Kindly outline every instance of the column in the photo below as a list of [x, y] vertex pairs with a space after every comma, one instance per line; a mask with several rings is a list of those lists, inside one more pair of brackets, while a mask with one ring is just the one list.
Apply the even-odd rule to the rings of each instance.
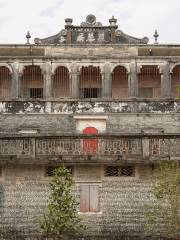
[[79, 93], [80, 85], [79, 87], [80, 71], [79, 73], [77, 65], [73, 65], [71, 69], [71, 84], [72, 88], [71, 93], [72, 98], [79, 98], [80, 96], [80, 91]]
[[20, 80], [21, 72], [20, 74], [19, 64], [18, 62], [14, 62], [13, 64], [12, 62], [12, 85], [11, 92], [12, 98], [18, 98], [20, 95], [20, 90], [19, 92], [20, 86]]
[[131, 60], [130, 67], [130, 71], [128, 80], [129, 92], [129, 97], [138, 97], [138, 84], [137, 69], [137, 65], [135, 60], [133, 60], [132, 62]]
[[150, 149], [149, 151], [150, 145], [149, 138], [147, 137], [143, 137], [142, 140], [142, 151], [143, 159], [148, 159], [150, 155]]
[[52, 97], [52, 80], [51, 82], [52, 76], [52, 63], [49, 61], [48, 61], [44, 64], [43, 64], [41, 68], [42, 70], [44, 82], [44, 91], [43, 96], [46, 100], [47, 99]]
[[171, 94], [171, 86], [170, 71], [169, 64], [170, 63], [166, 62], [164, 64], [160, 66], [161, 80], [161, 97], [164, 98], [170, 98]]
[[105, 64], [103, 70], [104, 70], [102, 76], [102, 97], [107, 98], [111, 98], [112, 94], [112, 78], [111, 69], [109, 64]]

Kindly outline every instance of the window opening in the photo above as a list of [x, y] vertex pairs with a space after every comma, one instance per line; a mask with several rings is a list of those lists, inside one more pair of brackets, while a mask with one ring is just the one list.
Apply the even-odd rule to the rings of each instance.
[[107, 166], [105, 169], [105, 176], [110, 177], [122, 177], [122, 176], [126, 177], [130, 176], [134, 176], [134, 167], [130, 166]]

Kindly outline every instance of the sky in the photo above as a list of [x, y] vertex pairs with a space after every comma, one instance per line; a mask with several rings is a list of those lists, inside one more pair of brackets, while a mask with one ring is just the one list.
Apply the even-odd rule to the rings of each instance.
[[147, 36], [150, 40], [149, 43], [154, 43], [153, 35], [156, 28], [159, 34], [159, 43], [180, 44], [180, 32], [179, 28], [180, 18], [180, 0], [0, 0], [0, 44], [6, 44], [10, 43], [23, 44], [26, 42], [26, 32], [29, 30], [32, 36], [30, 42], [33, 43], [35, 37], [42, 38], [48, 37], [57, 33], [64, 28], [65, 22], [65, 18], [73, 18], [73, 25], [78, 25], [85, 20], [88, 14], [94, 14], [99, 22], [101, 22], [105, 25], [109, 25], [109, 19], [113, 16], [118, 19], [117, 23], [120, 29], [125, 33], [140, 38]]

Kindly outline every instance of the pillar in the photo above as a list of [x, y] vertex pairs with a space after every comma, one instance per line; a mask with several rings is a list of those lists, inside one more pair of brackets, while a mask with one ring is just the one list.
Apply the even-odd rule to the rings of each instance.
[[44, 87], [44, 91], [43, 96], [46, 100], [47, 99], [52, 97], [52, 80], [51, 82], [52, 76], [52, 63], [49, 61], [46, 62], [46, 63], [42, 65], [41, 69], [42, 69], [44, 84], [43, 89]]
[[103, 69], [102, 80], [102, 97], [107, 98], [111, 98], [112, 94], [112, 78], [111, 69], [109, 64], [105, 64]]
[[135, 60], [133, 60], [132, 62], [131, 60], [130, 67], [130, 71], [128, 80], [129, 92], [129, 97], [138, 97], [138, 82], [137, 69], [137, 65]]
[[14, 62], [13, 64], [12, 62], [12, 85], [11, 92], [12, 98], [18, 98], [20, 95], [20, 78], [21, 74], [19, 70], [19, 64], [18, 62]]
[[171, 94], [171, 86], [170, 71], [169, 64], [170, 63], [166, 62], [164, 64], [160, 66], [161, 80], [161, 97], [164, 98], [170, 98]]
[[79, 82], [80, 78], [80, 72], [78, 71], [78, 67], [77, 65], [73, 65], [71, 69], [71, 81], [72, 85], [71, 83], [72, 88], [71, 93], [72, 98], [79, 98], [80, 96], [80, 91], [79, 93], [80, 85], [79, 87], [80, 82], [79, 84], [80, 80]]

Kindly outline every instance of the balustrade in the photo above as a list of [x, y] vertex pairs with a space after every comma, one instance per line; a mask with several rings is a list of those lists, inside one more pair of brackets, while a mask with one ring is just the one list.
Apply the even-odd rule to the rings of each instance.
[[[10, 138], [0, 139], [0, 156], [4, 156], [7, 157], [12, 156], [33, 158], [34, 157], [69, 156], [85, 156], [89, 155], [96, 156], [126, 156], [126, 158], [133, 156], [137, 156], [142, 157], [143, 147], [142, 141], [142, 137], [105, 137], [87, 137], [71, 137], [42, 138], [35, 137], [33, 138]], [[163, 156], [180, 157], [180, 137], [161, 137], [149, 138], [149, 157], [161, 157]]]

